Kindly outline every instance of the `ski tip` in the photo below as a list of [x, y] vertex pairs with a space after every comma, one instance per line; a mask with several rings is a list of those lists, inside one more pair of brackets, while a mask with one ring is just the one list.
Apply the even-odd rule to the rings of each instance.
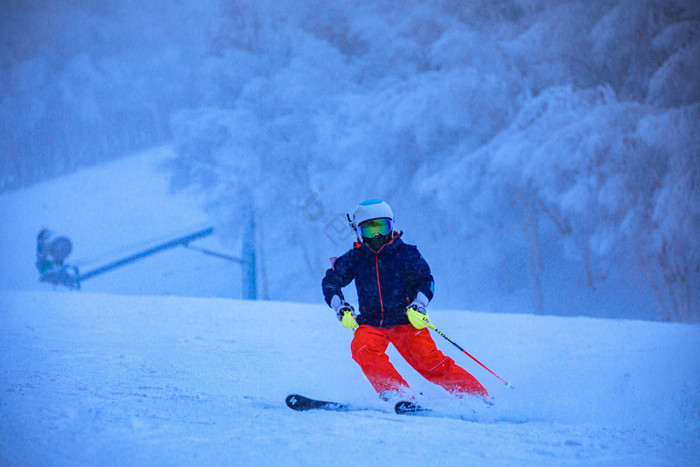
[[427, 412], [431, 410], [426, 408], [425, 408], [413, 402], [409, 401], [400, 401], [395, 404], [394, 410], [398, 414], [415, 414], [423, 412]]
[[285, 402], [288, 407], [294, 409], [296, 409], [298, 404], [300, 400], [300, 396], [296, 394], [291, 394], [286, 397]]

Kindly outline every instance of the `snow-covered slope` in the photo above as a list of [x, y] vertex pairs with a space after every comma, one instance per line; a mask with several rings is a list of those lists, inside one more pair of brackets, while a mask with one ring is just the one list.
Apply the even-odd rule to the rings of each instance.
[[[39, 275], [35, 267], [36, 235], [43, 228], [49, 228], [59, 235], [69, 236], [73, 244], [73, 251], [66, 261], [85, 272], [154, 245], [177, 234], [186, 234], [209, 225], [207, 218], [199, 207], [196, 198], [187, 192], [173, 194], [168, 190], [168, 175], [158, 167], [171, 154], [167, 147], [145, 152], [16, 191], [0, 194], [0, 255], [7, 266], [0, 269], [0, 289], [27, 290], [51, 290], [51, 285], [39, 282]], [[208, 296], [241, 298], [240, 265], [182, 248], [174, 248], [85, 281], [82, 285], [84, 291], [129, 294]], [[193, 245], [237, 256], [241, 250], [231, 252], [215, 235], [196, 241]]]
[[[700, 328], [688, 325], [434, 310], [433, 321], [483, 362], [514, 382], [511, 391], [444, 341], [437, 344], [481, 380], [495, 398], [495, 406], [487, 408], [467, 402], [454, 402], [440, 389], [422, 380], [391, 352], [393, 360], [425, 402], [448, 414], [467, 414], [476, 406], [476, 421], [395, 415], [379, 402], [348, 353], [352, 333], [340, 327], [326, 306], [177, 297], [133, 297], [86, 293], [0, 292], [0, 465], [566, 465], [697, 465], [700, 460], [699, 442]], [[283, 402], [289, 392], [367, 404], [381, 411], [346, 413], [300, 413], [289, 410]]]

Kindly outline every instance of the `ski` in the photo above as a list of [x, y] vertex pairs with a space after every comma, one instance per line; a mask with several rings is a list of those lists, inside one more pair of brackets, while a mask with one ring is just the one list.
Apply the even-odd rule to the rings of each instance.
[[365, 410], [360, 408], [355, 408], [348, 404], [336, 402], [313, 399], [297, 394], [289, 394], [285, 401], [287, 406], [292, 409], [298, 411], [320, 410], [335, 411], [341, 412], [355, 410]]
[[[291, 394], [286, 397], [286, 405], [293, 410], [302, 412], [307, 411], [319, 410], [339, 412], [371, 411], [374, 412], [387, 412], [376, 407], [363, 406], [333, 401], [320, 400], [311, 398], [297, 394]], [[395, 403], [393, 408], [395, 413], [399, 415], [416, 416], [424, 416], [442, 418], [449, 418], [475, 422], [479, 420], [475, 413], [463, 414], [445, 413], [428, 408], [412, 401], [403, 400]]]
[[[442, 410], [436, 410], [420, 405], [413, 401], [408, 401], [404, 400], [394, 404], [394, 412], [399, 415], [414, 416], [424, 416], [459, 420], [477, 423], [505, 423], [520, 424], [527, 423], [531, 420], [520, 419], [507, 417], [491, 417], [477, 414], [473, 409], [470, 413], [458, 413], [446, 412]], [[377, 407], [365, 406], [361, 406], [345, 403], [313, 399], [297, 394], [291, 394], [287, 396], [285, 403], [288, 407], [296, 411], [304, 411], [319, 410], [341, 412], [350, 412], [361, 411], [387, 413], [387, 411]]]
[[[314, 399], [297, 394], [291, 394], [286, 397], [285, 403], [288, 407], [296, 411], [322, 410], [340, 412], [363, 411], [371, 411], [386, 412], [380, 408], [367, 406], [360, 406], [347, 403]], [[426, 412], [430, 410], [422, 407], [408, 401], [401, 401], [394, 405], [394, 412], [398, 414], [414, 414], [420, 412]]]
[[426, 415], [431, 412], [431, 409], [426, 408], [419, 405], [414, 402], [408, 401], [400, 401], [395, 404], [394, 409], [396, 414], [417, 415]]

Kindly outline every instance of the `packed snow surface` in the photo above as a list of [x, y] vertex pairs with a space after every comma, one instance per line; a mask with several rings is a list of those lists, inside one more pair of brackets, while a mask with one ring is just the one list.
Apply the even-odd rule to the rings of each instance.
[[[392, 414], [390, 406], [378, 400], [350, 356], [351, 331], [342, 328], [324, 305], [175, 297], [119, 296], [106, 294], [8, 291], [1, 294], [0, 348], [2, 401], [0, 408], [0, 456], [8, 465], [563, 465], [697, 465], [700, 460], [699, 441], [700, 333], [697, 326], [583, 318], [561, 318], [435, 310], [431, 316], [439, 328], [515, 385], [511, 391], [443, 340], [437, 344], [481, 380], [494, 397], [495, 406], [488, 408], [475, 401], [458, 401], [416, 375], [394, 352], [389, 355], [423, 401], [447, 417], [415, 417]], [[284, 405], [285, 396], [291, 392], [367, 405], [378, 410], [347, 413], [321, 412], [296, 413]], [[473, 422], [450, 417], [473, 416]]]
[[[207, 224], [192, 200], [168, 194], [166, 183], [156, 183], [141, 161], [160, 158], [157, 151], [0, 196], [4, 259], [0, 285], [0, 465], [587, 465], [700, 465], [700, 328], [696, 325], [523, 314], [499, 314], [436, 308], [429, 310], [434, 325], [515, 387], [508, 388], [438, 335], [433, 335], [439, 347], [477, 377], [494, 397], [492, 408], [472, 400], [455, 400], [440, 388], [423, 380], [390, 349], [390, 357], [423, 404], [435, 409], [437, 417], [399, 416], [377, 398], [350, 355], [352, 332], [341, 327], [332, 312], [320, 301], [309, 304], [238, 300], [240, 267], [188, 251], [172, 250], [85, 282], [81, 291], [71, 292], [39, 282], [33, 265], [34, 237], [41, 226], [51, 227], [73, 239], [75, 258], [84, 258], [168, 234], [188, 221]], [[374, 410], [347, 413], [291, 411], [283, 402], [288, 393], [354, 403]], [[132, 215], [126, 218], [122, 206], [133, 206]]]

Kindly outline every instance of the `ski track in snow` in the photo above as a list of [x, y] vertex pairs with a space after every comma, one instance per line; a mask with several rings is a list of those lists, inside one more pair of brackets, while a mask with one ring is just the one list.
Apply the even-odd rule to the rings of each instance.
[[[207, 222], [192, 199], [170, 195], [161, 175], [152, 168], [168, 151], [157, 150], [0, 196], [2, 219], [0, 252], [10, 266], [0, 271], [0, 465], [630, 465], [700, 465], [700, 326], [694, 325], [431, 310], [431, 318], [440, 329], [516, 387], [511, 391], [436, 334], [438, 346], [479, 379], [496, 399], [489, 409], [472, 401], [454, 401], [441, 389], [424, 381], [390, 349], [390, 357], [424, 403], [447, 417], [414, 417], [394, 414], [374, 394], [350, 355], [351, 332], [342, 328], [325, 305], [243, 301], [227, 298], [193, 297], [239, 297], [240, 267], [175, 249], [87, 282], [81, 292], [67, 292], [38, 282], [34, 264], [34, 237], [44, 225], [74, 239], [75, 257], [84, 258], [167, 234], [180, 227]], [[377, 411], [296, 413], [286, 407], [283, 400], [289, 392], [374, 407]], [[123, 209], [107, 209], [103, 206], [137, 206], [126, 219]], [[475, 422], [452, 418], [477, 411]], [[212, 249], [223, 248], [212, 238]]]

